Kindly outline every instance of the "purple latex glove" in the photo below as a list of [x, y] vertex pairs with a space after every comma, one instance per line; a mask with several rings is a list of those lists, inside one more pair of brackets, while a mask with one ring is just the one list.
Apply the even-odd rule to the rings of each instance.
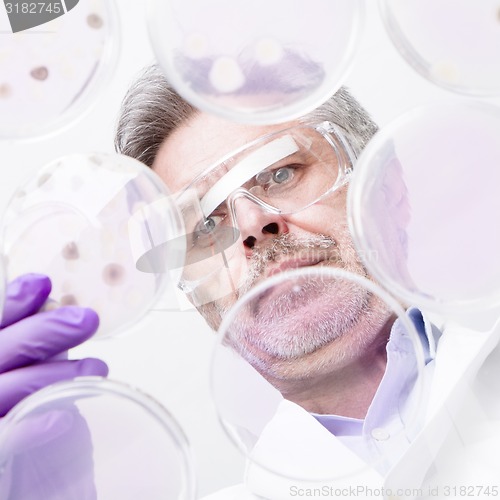
[[100, 360], [91, 358], [80, 360], [50, 360], [55, 356], [82, 343], [96, 332], [99, 322], [97, 314], [91, 309], [74, 306], [68, 306], [45, 312], [38, 312], [46, 301], [51, 291], [51, 283], [48, 277], [29, 273], [18, 278], [8, 285], [2, 319], [0, 323], [0, 416], [4, 416], [12, 407], [25, 397], [41, 388], [58, 381], [66, 380], [81, 376], [106, 376], [108, 372], [106, 364]]
[[0, 499], [5, 500], [97, 500], [97, 494], [94, 477], [93, 449], [91, 435], [86, 422], [71, 399], [70, 397], [55, 404], [48, 404], [17, 423], [15, 427], [11, 425], [8, 429], [7, 439], [3, 441], [0, 450]]

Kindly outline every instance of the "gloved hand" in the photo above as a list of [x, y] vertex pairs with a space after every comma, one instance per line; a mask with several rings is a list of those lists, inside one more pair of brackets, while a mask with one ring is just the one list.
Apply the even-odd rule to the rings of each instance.
[[108, 372], [106, 364], [100, 360], [91, 358], [73, 361], [50, 359], [87, 340], [97, 329], [99, 322], [97, 314], [90, 309], [74, 306], [67, 306], [44, 312], [38, 312], [49, 296], [51, 289], [50, 280], [45, 275], [29, 274], [18, 278], [8, 285], [2, 319], [0, 323], [0, 417], [4, 415], [23, 398], [43, 387], [58, 381], [66, 380], [81, 376], [106, 376]]
[[46, 405], [20, 420], [18, 416], [16, 427], [11, 424], [6, 430], [2, 428], [0, 454], [0, 500], [97, 500], [97, 493], [94, 477], [93, 446], [91, 434], [86, 421], [80, 414], [76, 404], [68, 398], [58, 402], [56, 406]]

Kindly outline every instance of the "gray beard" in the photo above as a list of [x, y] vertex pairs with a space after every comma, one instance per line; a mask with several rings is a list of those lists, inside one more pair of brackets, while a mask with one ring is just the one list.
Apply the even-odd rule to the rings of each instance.
[[[298, 291], [279, 294], [271, 300], [265, 300], [262, 296], [265, 292], [244, 305], [233, 321], [227, 333], [227, 342], [255, 367], [261, 364], [259, 352], [275, 359], [290, 360], [313, 352], [330, 343], [353, 328], [361, 312], [368, 307], [370, 295], [365, 289], [355, 283], [338, 278], [329, 277], [326, 281], [319, 276], [315, 279], [310, 278], [302, 282]], [[302, 257], [321, 258], [323, 265], [368, 275], [362, 266], [355, 266], [343, 260], [333, 239], [324, 235], [318, 235], [302, 240], [298, 240], [287, 233], [274, 239], [271, 245], [261, 249], [256, 248], [252, 256], [247, 276], [239, 288], [237, 294], [239, 299], [258, 283], [263, 277], [270, 263], [278, 263], [283, 258], [293, 255]], [[231, 306], [221, 300], [213, 304], [221, 318], [227, 314]], [[314, 314], [307, 314], [307, 305], [316, 303], [323, 297], [323, 307], [316, 307]], [[330, 295], [337, 299], [335, 307], [325, 299]], [[306, 312], [298, 317], [297, 312], [301, 307]]]

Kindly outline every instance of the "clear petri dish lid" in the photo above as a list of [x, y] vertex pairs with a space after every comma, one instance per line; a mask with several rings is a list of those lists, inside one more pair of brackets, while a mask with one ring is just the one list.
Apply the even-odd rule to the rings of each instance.
[[467, 0], [421, 0], [417, 2], [410, 0], [380, 0], [379, 6], [386, 29], [396, 48], [408, 63], [427, 80], [446, 89], [460, 93], [479, 96], [498, 95], [500, 91], [500, 69], [496, 63], [500, 58], [500, 12], [498, 3], [494, 0], [484, 0], [480, 2], [471, 2]]
[[[382, 422], [376, 415], [382, 405], [391, 405], [390, 401], [374, 398], [370, 410], [374, 416], [364, 424], [362, 415], [354, 414], [355, 410], [341, 407], [346, 399], [351, 399], [358, 381], [352, 368], [356, 363], [374, 364], [385, 356], [385, 346], [389, 338], [404, 352], [407, 372], [402, 371], [389, 392], [396, 397], [404, 393], [400, 406], [399, 424], [391, 429], [391, 440], [402, 439], [404, 443], [418, 431], [422, 415], [415, 408], [424, 409], [419, 403], [423, 389], [421, 374], [425, 363], [424, 344], [412, 318], [415, 312], [407, 314], [398, 302], [369, 279], [345, 271], [325, 266], [300, 268], [275, 275], [261, 282], [241, 298], [226, 315], [220, 328], [211, 363], [211, 380], [212, 396], [221, 424], [234, 444], [249, 460], [248, 477], [258, 477], [259, 473], [271, 474], [278, 489], [260, 495], [269, 498], [282, 498], [284, 480], [298, 486], [315, 483], [341, 485], [351, 485], [366, 481], [385, 471], [391, 464], [384, 447], [377, 447], [377, 440], [384, 440]], [[343, 419], [344, 433], [335, 428], [335, 413]], [[316, 402], [330, 405], [328, 410], [317, 410]], [[353, 446], [349, 445], [351, 434], [360, 436]]]
[[100, 499], [104, 500], [148, 498], [175, 500], [192, 500], [196, 497], [192, 458], [187, 440], [180, 426], [168, 411], [152, 398], [126, 385], [97, 377], [84, 377], [77, 380], [56, 383], [33, 394], [14, 407], [0, 423], [0, 492], [2, 498], [44, 499], [53, 500], [65, 498]]
[[4, 257], [6, 276], [9, 281], [22, 274], [35, 272], [48, 275], [52, 282], [52, 290], [46, 308], [69, 304], [93, 308], [98, 314], [101, 322], [96, 337], [103, 337], [123, 331], [140, 319], [164, 292], [166, 286], [175, 286], [179, 278], [185, 253], [182, 247], [184, 230], [175, 206], [161, 179], [142, 163], [123, 155], [93, 153], [68, 155], [52, 162], [42, 168], [18, 189], [7, 208], [2, 221], [3, 231], [1, 252]]
[[117, 61], [119, 41], [119, 26], [114, 0], [58, 0], [50, 3], [5, 3], [7, 15], [0, 17], [0, 60], [0, 140], [35, 138], [59, 131], [87, 112], [113, 73]]
[[364, 3], [360, 0], [311, 0], [305, 9], [302, 2], [278, 0], [271, 3], [261, 0], [243, 4], [224, 0], [208, 3], [201, 0], [150, 0], [148, 18], [150, 37], [156, 57], [168, 80], [180, 95], [197, 108], [236, 121], [259, 124], [284, 122], [307, 113], [325, 101], [341, 86], [353, 60], [360, 36]]
[[358, 251], [370, 273], [390, 292], [406, 303], [439, 313], [459, 313], [485, 310], [500, 303], [500, 225], [497, 220], [500, 209], [499, 184], [500, 144], [498, 140], [500, 125], [500, 110], [496, 106], [470, 101], [450, 100], [419, 107], [404, 114], [382, 129], [367, 146], [355, 166], [349, 189], [348, 200], [349, 224]]

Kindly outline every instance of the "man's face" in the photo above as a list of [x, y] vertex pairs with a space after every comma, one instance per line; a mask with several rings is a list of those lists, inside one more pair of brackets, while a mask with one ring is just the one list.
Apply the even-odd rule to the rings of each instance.
[[[238, 198], [235, 202], [235, 214], [240, 237], [229, 257], [230, 289], [222, 277], [216, 281], [225, 291], [219, 294], [212, 288], [215, 300], [197, 307], [212, 327], [217, 329], [223, 316], [243, 293], [269, 276], [290, 269], [308, 266], [329, 266], [343, 269], [365, 277], [369, 277], [354, 248], [347, 224], [346, 201], [346, 185], [305, 209], [291, 214], [278, 214], [267, 211], [248, 198]], [[286, 367], [287, 377], [298, 377], [313, 366], [324, 367], [334, 361], [338, 366], [347, 363], [380, 343], [377, 339], [389, 316], [387, 309], [371, 294], [357, 285], [344, 281], [336, 283], [323, 284], [309, 290], [307, 302], [298, 306], [297, 302], [280, 305], [286, 308], [286, 326], [281, 319], [272, 327], [273, 302], [262, 308], [270, 326], [258, 335], [243, 335], [238, 341], [261, 371], [267, 372], [278, 378], [285, 376], [281, 368], [291, 359], [302, 359], [303, 363], [294, 363], [295, 368]], [[259, 137], [297, 125], [293, 122], [269, 126], [252, 126], [232, 123], [213, 116], [201, 113], [193, 117], [163, 142], [152, 169], [164, 180], [172, 193], [181, 192], [203, 171], [222, 157]], [[298, 187], [305, 192], [312, 187], [304, 183]], [[315, 325], [316, 320], [322, 323]]]

